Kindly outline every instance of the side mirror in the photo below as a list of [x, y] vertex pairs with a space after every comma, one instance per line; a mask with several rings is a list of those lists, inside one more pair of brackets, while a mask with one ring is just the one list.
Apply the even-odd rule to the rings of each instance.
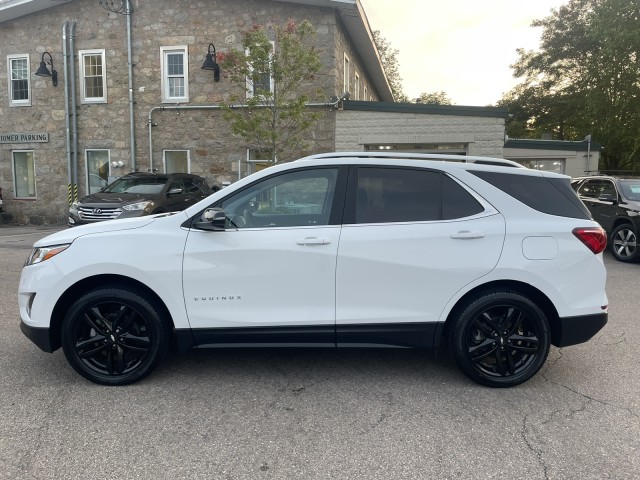
[[617, 205], [617, 196], [613, 194], [602, 194], [598, 199], [598, 200], [608, 202], [610, 202], [615, 205], [616, 203]]
[[225, 231], [226, 215], [223, 209], [219, 208], [207, 208], [201, 216], [201, 220], [193, 223], [193, 227], [201, 230], [216, 231]]
[[174, 188], [168, 191], [167, 195], [181, 194], [183, 191], [183, 189], [182, 188]]

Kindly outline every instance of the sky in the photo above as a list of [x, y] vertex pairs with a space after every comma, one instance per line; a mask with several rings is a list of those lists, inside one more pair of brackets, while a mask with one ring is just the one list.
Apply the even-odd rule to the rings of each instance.
[[513, 77], [510, 66], [517, 60], [516, 49], [536, 50], [539, 45], [541, 29], [529, 26], [533, 20], [549, 16], [552, 11], [569, 0], [361, 0], [372, 30], [380, 30], [382, 36], [399, 52], [398, 59], [405, 92], [410, 99], [417, 98], [421, 93], [444, 91], [455, 105], [492, 106], [519, 81]]

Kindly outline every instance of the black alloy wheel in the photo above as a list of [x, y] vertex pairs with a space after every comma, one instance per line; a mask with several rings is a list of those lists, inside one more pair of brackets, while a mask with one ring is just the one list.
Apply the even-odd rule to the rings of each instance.
[[148, 375], [167, 352], [169, 340], [169, 329], [165, 320], [161, 317], [157, 308], [135, 291], [114, 287], [107, 287], [88, 292], [73, 304], [65, 317], [62, 327], [62, 344], [65, 355], [70, 364], [79, 374], [96, 383], [107, 385], [126, 385], [137, 381]]
[[621, 224], [614, 229], [611, 236], [610, 246], [613, 256], [618, 260], [624, 262], [633, 262], [637, 260], [638, 255], [637, 238], [635, 228], [629, 224]]
[[529, 299], [514, 291], [489, 291], [471, 300], [462, 307], [450, 339], [453, 353], [458, 365], [467, 376], [478, 383], [492, 387], [510, 387], [525, 382], [535, 375], [545, 362], [550, 348], [550, 338], [548, 322], [544, 313]]

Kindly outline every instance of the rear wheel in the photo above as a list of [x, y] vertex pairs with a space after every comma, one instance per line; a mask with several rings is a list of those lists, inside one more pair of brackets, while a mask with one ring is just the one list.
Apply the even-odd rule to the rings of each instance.
[[621, 224], [612, 231], [610, 247], [613, 255], [617, 260], [624, 262], [633, 262], [637, 260], [638, 254], [637, 238], [635, 228], [629, 224]]
[[463, 372], [471, 379], [481, 384], [492, 387], [511, 387], [527, 381], [535, 375], [545, 362], [550, 348], [550, 338], [548, 322], [544, 313], [528, 298], [514, 291], [494, 290], [473, 298], [458, 310], [459, 316], [450, 334], [450, 342], [455, 360]]
[[170, 333], [167, 323], [161, 316], [158, 308], [135, 291], [116, 287], [105, 287], [88, 292], [74, 303], [65, 316], [62, 327], [62, 346], [66, 357], [71, 365], [79, 374], [96, 383], [108, 385], [123, 385], [133, 383], [147, 376], [167, 352]]

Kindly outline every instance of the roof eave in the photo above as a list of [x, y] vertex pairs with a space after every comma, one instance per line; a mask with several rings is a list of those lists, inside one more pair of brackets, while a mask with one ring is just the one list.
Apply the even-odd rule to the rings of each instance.
[[362, 61], [372, 83], [382, 102], [394, 102], [392, 91], [382, 65], [382, 62], [374, 42], [372, 31], [365, 12], [359, 0], [275, 0], [283, 2], [324, 7], [336, 9]]
[[49, 8], [72, 1], [73, 0], [0, 0], [0, 23], [8, 21], [43, 10]]

